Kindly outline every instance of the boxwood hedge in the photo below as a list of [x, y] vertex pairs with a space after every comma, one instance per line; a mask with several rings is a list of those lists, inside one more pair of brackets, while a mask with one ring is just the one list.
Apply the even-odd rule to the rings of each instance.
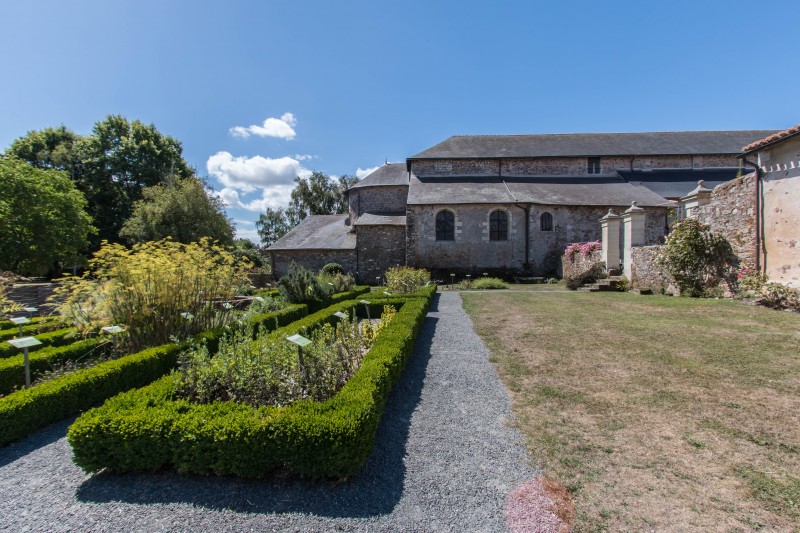
[[[35, 331], [27, 332], [23, 330], [23, 334], [27, 336], [34, 336], [43, 344], [28, 349], [29, 353], [50, 347], [66, 346], [82, 339], [75, 328], [64, 328], [44, 333], [39, 333]], [[6, 341], [19, 336], [18, 330], [16, 335], [0, 341], [0, 359], [5, 358], [12, 357], [20, 353], [19, 349], [14, 347]]]
[[[69, 361], [76, 361], [90, 353], [100, 355], [107, 353], [107, 348], [110, 344], [107, 339], [91, 338], [77, 341], [65, 346], [46, 347], [30, 354], [29, 359], [31, 377], [34, 381], [39, 373], [52, 369], [54, 365], [60, 364]], [[24, 384], [24, 357], [19, 349], [15, 349], [17, 356], [0, 359], [0, 395], [7, 395], [16, 388], [22, 388]]]
[[[77, 331], [73, 328], [64, 328], [63, 324], [55, 320], [49, 320], [46, 322], [36, 322], [23, 325], [22, 330], [23, 336], [38, 336], [42, 334], [60, 330], [68, 329], [74, 332]], [[19, 337], [20, 331], [19, 326], [13, 326], [3, 328], [0, 332], [0, 341], [4, 341], [12, 338]]]
[[[0, 445], [19, 439], [48, 424], [83, 411], [121, 392], [146, 385], [164, 375], [176, 366], [176, 358], [183, 346], [171, 344], [149, 349], [111, 361], [104, 362], [84, 370], [80, 370], [29, 389], [24, 389], [0, 398]], [[269, 330], [291, 323], [307, 315], [306, 305], [293, 305], [282, 310], [253, 317], [250, 321], [255, 325], [261, 325]], [[197, 340], [205, 339], [212, 350], [224, 333], [224, 328], [196, 335]]]
[[[254, 407], [233, 402], [199, 404], [173, 399], [176, 378], [167, 376], [147, 387], [120, 395], [81, 416], [68, 430], [68, 439], [73, 449], [75, 463], [89, 473], [105, 468], [115, 471], [146, 471], [169, 467], [181, 472], [259, 477], [281, 468], [309, 477], [346, 477], [359, 471], [372, 449], [378, 424], [391, 388], [404, 370], [430, 303], [429, 298], [388, 299], [373, 304], [370, 312], [377, 313], [385, 303], [400, 307], [396, 316], [378, 336], [358, 371], [334, 397], [324, 402], [300, 401], [285, 407]], [[339, 310], [364, 309], [355, 299], [326, 308], [277, 331], [275, 335], [285, 335], [332, 320], [332, 313]]]

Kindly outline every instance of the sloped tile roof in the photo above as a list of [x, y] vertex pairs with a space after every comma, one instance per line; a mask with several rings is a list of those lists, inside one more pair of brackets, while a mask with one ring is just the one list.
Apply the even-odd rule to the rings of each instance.
[[[718, 185], [736, 178], [741, 169], [734, 167], [727, 168], [681, 169], [654, 169], [650, 171], [617, 170], [619, 174], [628, 182], [643, 186], [666, 198], [675, 199], [685, 196], [696, 187], [699, 180], [704, 180], [707, 187], [712, 189]], [[744, 169], [745, 174], [752, 170]]]
[[344, 223], [348, 217], [347, 213], [337, 215], [311, 215], [268, 248], [267, 251], [290, 250], [339, 250], [356, 249], [356, 234], [350, 232], [352, 227]]
[[668, 155], [733, 154], [739, 154], [742, 146], [777, 132], [773, 130], [736, 130], [732, 131], [706, 131], [607, 133], [548, 134], [534, 135], [490, 135], [454, 136], [408, 159], [422, 159], [505, 158], [546, 157], [576, 157]]
[[742, 152], [751, 152], [784, 139], [800, 134], [800, 124], [793, 127], [773, 134], [747, 145], [742, 148]]
[[389, 186], [408, 185], [408, 173], [405, 163], [390, 163], [382, 166], [351, 187], [351, 189], [378, 186]]
[[619, 177], [597, 177], [593, 178], [579, 177], [566, 178], [561, 177], [513, 178], [486, 177], [480, 178], [413, 178], [410, 185], [408, 201], [408, 205], [475, 204], [495, 204], [528, 203], [544, 205], [605, 206], [629, 206], [634, 199], [641, 206], [663, 206], [670, 203], [667, 199], [645, 187], [629, 183]]
[[406, 226], [406, 217], [405, 213], [363, 213], [354, 223], [355, 226], [385, 225], [397, 225]]

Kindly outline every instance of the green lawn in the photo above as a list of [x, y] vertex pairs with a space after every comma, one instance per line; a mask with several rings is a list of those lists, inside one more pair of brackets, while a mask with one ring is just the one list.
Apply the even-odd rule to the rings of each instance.
[[551, 477], [568, 488], [575, 495], [576, 531], [678, 530], [683, 531], [788, 531], [800, 528], [800, 315], [748, 306], [740, 302], [610, 293], [493, 293], [464, 293], [462, 297], [478, 332], [492, 351], [493, 360], [511, 395], [520, 430], [527, 436], [532, 458]]

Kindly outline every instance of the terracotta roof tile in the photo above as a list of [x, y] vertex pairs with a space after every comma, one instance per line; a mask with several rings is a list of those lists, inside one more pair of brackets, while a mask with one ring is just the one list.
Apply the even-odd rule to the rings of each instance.
[[744, 152], [749, 152], [783, 139], [800, 133], [800, 124], [795, 126], [771, 135], [747, 145], [741, 150]]

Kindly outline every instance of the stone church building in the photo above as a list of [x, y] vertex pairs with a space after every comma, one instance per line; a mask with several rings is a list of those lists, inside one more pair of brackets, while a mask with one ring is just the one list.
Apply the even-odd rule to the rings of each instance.
[[670, 210], [677, 200], [696, 188], [701, 180], [710, 188], [735, 178], [740, 172], [740, 148], [775, 132], [767, 130], [628, 133], [454, 136], [398, 164], [384, 165], [348, 190], [349, 210], [347, 214], [310, 216], [269, 248], [275, 277], [285, 274], [292, 260], [315, 270], [330, 262], [340, 263], [362, 283], [375, 283], [390, 266], [405, 265], [428, 268], [438, 280], [452, 273], [539, 276], [560, 275], [560, 256], [568, 244], [600, 239], [599, 220], [611, 209], [622, 212], [634, 203], [645, 210], [646, 240], [653, 244], [660, 243], [667, 230]]

